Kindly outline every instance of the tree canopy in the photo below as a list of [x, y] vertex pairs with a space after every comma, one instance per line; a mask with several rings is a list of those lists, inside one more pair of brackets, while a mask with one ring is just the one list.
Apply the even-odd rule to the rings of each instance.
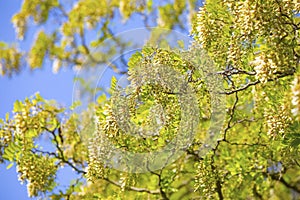
[[[36, 35], [29, 50], [19, 48], [18, 44], [0, 43], [0, 59], [1, 74], [12, 78], [23, 71], [43, 68], [46, 62], [51, 62], [53, 73], [59, 73], [61, 68], [66, 67], [80, 72], [75, 81], [80, 91], [80, 98], [69, 107], [64, 107], [54, 100], [46, 100], [38, 93], [15, 102], [13, 111], [0, 121], [0, 162], [16, 166], [20, 182], [26, 184], [29, 197], [57, 199], [300, 199], [300, 65], [300, 2], [295, 0], [245, 0], [241, 1], [225, 0], [206, 0], [203, 5], [195, 0], [176, 0], [164, 1], [140, 0], [98, 1], [90, 0], [68, 1], [46, 0], [24, 0], [20, 11], [12, 17], [18, 40], [28, 39], [27, 30], [35, 26]], [[56, 175], [64, 166], [74, 170], [74, 179], [65, 190], [61, 187]], [[105, 68], [109, 71], [102, 76], [108, 78], [108, 87], [95, 84], [99, 78], [96, 74]], [[44, 148], [40, 141], [45, 134], [51, 148]]]

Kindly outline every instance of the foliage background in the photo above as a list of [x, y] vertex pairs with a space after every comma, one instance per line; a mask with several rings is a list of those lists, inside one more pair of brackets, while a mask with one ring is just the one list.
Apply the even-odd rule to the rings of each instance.
[[[219, 140], [216, 147], [206, 156], [202, 158], [197, 154], [198, 142], [206, 128], [204, 123], [199, 126], [198, 134], [192, 147], [187, 150], [185, 156], [177, 161], [178, 166], [172, 165], [166, 170], [143, 175], [121, 174], [113, 170], [109, 171], [90, 154], [87, 176], [90, 180], [95, 180], [95, 185], [82, 186], [77, 182], [65, 193], [54, 195], [51, 197], [67, 196], [75, 199], [79, 197], [70, 193], [78, 191], [87, 198], [103, 196], [108, 199], [112, 193], [116, 197], [135, 196], [134, 191], [142, 190], [134, 187], [144, 185], [150, 178], [148, 193], [156, 193], [166, 200], [169, 195], [176, 199], [180, 194], [206, 198], [232, 199], [233, 198], [278, 199], [299, 198], [299, 166], [299, 109], [300, 105], [299, 44], [299, 32], [300, 28], [299, 17], [300, 3], [296, 1], [287, 1], [269, 0], [264, 2], [255, 1], [208, 0], [206, 5], [199, 13], [193, 24], [193, 33], [197, 42], [201, 43], [216, 63], [219, 70], [218, 74], [224, 78], [225, 95], [227, 100], [227, 120], [224, 126], [223, 138]], [[11, 144], [5, 140], [12, 130], [18, 134], [23, 133], [31, 139], [41, 130], [52, 134], [54, 144], [58, 147], [66, 144], [73, 148], [72, 139], [77, 138], [73, 131], [72, 120], [63, 131], [63, 137], [55, 119], [44, 127], [45, 121], [35, 119], [30, 126], [40, 128], [28, 130], [24, 122], [20, 123], [20, 114], [28, 118], [31, 103], [27, 101], [25, 107], [18, 101], [14, 107], [16, 114], [12, 121], [17, 126], [0, 130], [6, 137], [1, 138], [5, 148], [5, 159], [10, 160], [14, 159], [11, 151], [20, 152], [20, 143], [25, 152], [19, 165], [22, 174], [21, 179], [28, 179], [29, 195], [36, 195], [40, 191], [51, 190], [52, 185], [39, 180], [33, 184], [37, 174], [27, 165], [31, 159], [35, 159], [36, 171], [43, 171], [42, 175], [47, 172], [51, 181], [53, 166], [36, 155], [41, 153], [34, 148], [32, 142], [28, 146], [18, 142], [18, 138]], [[98, 136], [103, 133], [111, 136], [122, 146], [124, 141], [134, 144], [135, 140], [125, 140], [115, 124], [115, 119], [110, 117], [110, 106], [98, 108], [100, 122]], [[85, 174], [84, 156], [73, 150], [64, 152], [59, 147], [57, 152], [48, 155], [56, 157], [58, 162], [73, 167], [78, 173]], [[54, 93], [64, 83], [54, 87], [53, 82], [58, 83], [54, 77], [45, 78], [41, 74], [49, 72], [50, 62], [46, 60], [42, 70], [35, 71], [35, 86], [45, 86], [47, 93], [43, 95], [43, 87], [34, 89], [40, 91], [44, 97], [58, 99], [63, 98], [47, 92], [52, 87]], [[41, 67], [42, 61], [38, 55], [49, 45], [53, 47], [51, 41], [42, 33], [36, 47], [29, 54], [29, 64], [32, 69]], [[72, 23], [64, 26], [63, 34], [69, 36], [75, 33], [82, 35], [80, 13], [76, 11], [71, 14]], [[179, 67], [184, 74], [187, 66], [182, 60], [176, 62], [161, 52], [152, 58], [157, 62], [167, 63]], [[56, 58], [77, 64], [81, 62], [80, 56], [68, 56], [68, 51], [61, 55], [59, 47], [51, 52], [52, 59]], [[163, 15], [162, 19], [158, 20], [160, 25], [169, 28], [179, 19], [172, 15]], [[199, 74], [194, 73], [188, 81], [202, 92], [207, 90], [197, 80]], [[22, 84], [23, 88], [19, 87], [13, 93], [3, 92], [9, 94], [25, 92], [24, 96], [31, 96], [33, 92], [27, 90], [29, 86], [20, 81], [15, 84]], [[40, 118], [46, 118], [48, 109], [56, 115], [59, 111], [46, 102], [46, 111], [40, 111]], [[89, 53], [83, 42], [72, 53], [87, 55]], [[14, 20], [19, 24], [19, 36], [22, 37], [23, 14], [28, 15], [27, 10]], [[19, 70], [18, 65], [5, 65], [6, 75]], [[130, 4], [124, 4], [119, 7], [124, 18], [128, 17], [130, 9], [125, 7]], [[44, 22], [45, 16], [30, 10], [37, 22]], [[28, 50], [29, 41], [25, 41], [20, 43], [23, 49]], [[165, 14], [173, 8], [168, 6], [159, 10]], [[199, 100], [205, 107], [209, 103], [202, 100], [200, 91]], [[67, 152], [75, 166], [65, 159]], [[1, 80], [8, 86], [11, 82], [5, 78]], [[63, 38], [62, 44], [70, 42], [69, 38]], [[145, 198], [147, 194], [139, 193], [137, 197]], [[205, 121], [208, 117], [203, 113], [201, 120]], [[54, 125], [54, 130], [47, 129], [48, 125]], [[37, 30], [29, 29], [28, 36]], [[13, 99], [25, 99], [14, 95]], [[27, 142], [26, 138], [21, 138], [21, 142]], [[52, 25], [45, 23], [45, 29]], [[181, 191], [177, 193], [176, 187], [180, 187]], [[100, 115], [101, 111], [105, 111], [106, 115]], [[64, 99], [66, 106], [69, 101]], [[65, 72], [60, 78], [64, 79]], [[98, 182], [97, 177], [103, 180]], [[103, 10], [99, 10], [101, 16]], [[45, 156], [48, 152], [42, 152]], [[115, 179], [120, 182], [111, 181]]]

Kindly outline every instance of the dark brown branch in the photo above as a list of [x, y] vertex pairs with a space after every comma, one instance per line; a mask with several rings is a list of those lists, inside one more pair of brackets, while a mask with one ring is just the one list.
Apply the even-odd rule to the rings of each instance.
[[256, 75], [256, 72], [254, 71], [244, 71], [246, 70], [231, 68], [233, 69], [227, 69], [223, 71], [220, 71], [216, 72], [216, 74], [220, 74], [225, 76], [229, 76], [237, 74], [243, 74], [252, 75], [250, 76]]
[[296, 185], [292, 185], [286, 181], [283, 177], [284, 176], [279, 176], [279, 177], [275, 174], [273, 174], [269, 176], [273, 179], [273, 180], [278, 181], [284, 185], [286, 187], [293, 190], [294, 191], [300, 194], [300, 187], [299, 189]]
[[217, 178], [216, 185], [216, 189], [220, 200], [223, 200], [224, 199], [222, 191], [222, 185], [220, 180], [218, 179]]
[[216, 191], [218, 195], [219, 199], [219, 200], [223, 200], [224, 198], [222, 190], [222, 184], [218, 174], [218, 172], [214, 162], [214, 158], [215, 154], [210, 158], [212, 159], [211, 166], [212, 170], [215, 175], [216, 179], [215, 185], [216, 187]]
[[239, 100], [238, 95], [237, 91], [236, 93], [235, 91], [235, 100], [234, 104], [230, 110], [230, 116], [229, 120], [227, 124], [227, 126], [224, 131], [224, 140], [226, 140], [227, 132], [231, 127], [231, 123], [234, 117], [236, 107]]
[[297, 164], [296, 165], [300, 167], [300, 163], [296, 160], [293, 161]]
[[158, 183], [160, 194], [164, 200], [168, 200], [170, 198], [168, 198], [166, 193], [165, 192], [162, 187], [162, 180], [161, 173], [162, 175], [162, 170], [160, 170], [160, 173], [157, 173], [151, 170], [148, 165], [150, 163], [147, 163], [147, 168], [150, 173], [157, 176], [159, 181], [158, 182]]
[[232, 94], [245, 90], [251, 86], [257, 85], [257, 84], [261, 82], [259, 80], [255, 80], [257, 81], [247, 83], [247, 84], [241, 87], [231, 91], [225, 92], [220, 92], [220, 94], [224, 94], [228, 95]]
[[[243, 86], [233, 90], [225, 92], [220, 92], [220, 94], [223, 94], [230, 95], [235, 93], [238, 92], [245, 90], [251, 86], [257, 85], [257, 84], [261, 83], [260, 80], [255, 80], [257, 81], [247, 83], [247, 84]], [[279, 79], [282, 78], [292, 75], [295, 73], [295, 69], [293, 67], [293, 69], [287, 72], [278, 72], [274, 74], [277, 75], [275, 78], [272, 78], [268, 79], [268, 82], [274, 81]]]
[[[56, 158], [60, 159], [62, 163], [64, 163], [68, 165], [74, 170], [78, 173], [81, 174], [86, 174], [87, 172], [78, 168], [72, 163], [67, 159], [65, 158], [64, 153], [59, 144], [59, 142], [56, 137], [55, 130], [57, 130], [57, 129], [55, 129], [52, 131], [46, 128], [45, 129], [46, 131], [50, 133], [53, 137], [55, 143], [56, 149], [57, 149], [59, 154], [55, 156], [57, 157]], [[61, 131], [61, 129], [58, 129], [59, 130], [57, 131]]]
[[[160, 190], [151, 190], [144, 188], [139, 188], [130, 186], [125, 188], [132, 191], [140, 192], [144, 192], [150, 194], [160, 194]], [[121, 184], [115, 181], [111, 180], [108, 178], [103, 178], [103, 180], [108, 181], [106, 182], [110, 182], [109, 183], [121, 188], [122, 186]]]

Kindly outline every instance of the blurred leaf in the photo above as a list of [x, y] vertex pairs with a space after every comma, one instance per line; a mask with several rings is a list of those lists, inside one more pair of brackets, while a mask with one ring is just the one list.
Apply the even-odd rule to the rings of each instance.
[[13, 168], [14, 163], [10, 163], [6, 168], [7, 170], [11, 168], [12, 166]]

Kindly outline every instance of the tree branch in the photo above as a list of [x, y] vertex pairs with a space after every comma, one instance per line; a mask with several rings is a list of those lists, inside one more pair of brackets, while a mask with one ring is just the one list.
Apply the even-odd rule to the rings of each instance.
[[[139, 188], [130, 186], [125, 188], [128, 189], [132, 191], [140, 192], [144, 192], [150, 194], [160, 194], [160, 190], [151, 190], [144, 188]], [[106, 182], [110, 182], [109, 183], [121, 188], [122, 186], [121, 184], [115, 181], [111, 180], [108, 178], [103, 178], [103, 180], [108, 181]]]

